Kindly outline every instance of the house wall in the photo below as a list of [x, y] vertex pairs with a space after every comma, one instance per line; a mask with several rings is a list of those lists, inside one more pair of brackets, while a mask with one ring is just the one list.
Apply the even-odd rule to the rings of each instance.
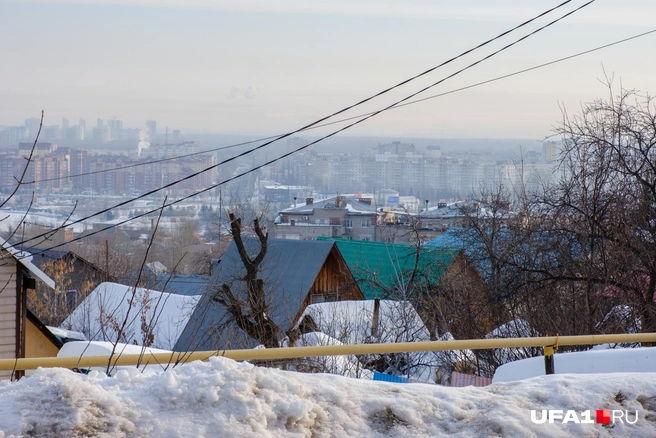
[[308, 305], [316, 302], [335, 301], [363, 300], [365, 299], [357, 283], [337, 249], [336, 244], [331, 251], [327, 259], [316, 278], [306, 297], [294, 318], [292, 326], [296, 324]]
[[[0, 254], [0, 350], [0, 358], [16, 358], [17, 326], [17, 293], [16, 289], [17, 283], [16, 279], [17, 269], [15, 259], [3, 250]], [[0, 371], [0, 379], [7, 379], [11, 377], [12, 371]]]
[[318, 302], [317, 300], [322, 298], [326, 301], [330, 300], [334, 301], [355, 300], [365, 299], [346, 265], [334, 246], [327, 259], [316, 278], [308, 294], [308, 298], [310, 302]]
[[26, 337], [25, 356], [26, 358], [41, 357], [56, 357], [59, 350], [29, 319], [26, 324]]
[[[355, 214], [349, 214], [349, 210], [345, 208], [314, 208], [311, 213], [283, 213], [283, 223], [274, 224], [274, 237], [301, 240], [315, 240], [319, 237], [344, 237], [356, 240], [377, 240], [375, 228], [378, 215], [374, 213], [361, 215]], [[294, 221], [294, 225], [290, 224]]]

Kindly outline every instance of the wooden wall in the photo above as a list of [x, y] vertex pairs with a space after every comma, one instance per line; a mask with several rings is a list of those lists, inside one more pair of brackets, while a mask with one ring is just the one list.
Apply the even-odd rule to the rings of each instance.
[[[0, 249], [0, 351], [0, 358], [15, 358], [17, 353], [16, 349], [17, 335], [17, 293], [16, 289], [17, 283], [17, 268], [15, 259], [10, 255]], [[0, 379], [7, 379], [11, 377], [12, 371], [0, 371]]]

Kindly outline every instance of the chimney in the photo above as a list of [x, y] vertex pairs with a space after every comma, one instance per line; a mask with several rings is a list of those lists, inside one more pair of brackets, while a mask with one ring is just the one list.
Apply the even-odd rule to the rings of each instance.
[[337, 202], [337, 206], [338, 208], [342, 208], [345, 207], [346, 204], [345, 199], [343, 196], [338, 196], [336, 200]]
[[313, 204], [314, 199], [310, 197], [308, 198], [306, 198], [306, 205], [310, 205]]
[[290, 222], [290, 226], [295, 226], [296, 219], [295, 221], [295, 219], [291, 219]]
[[294, 208], [298, 207], [297, 206], [297, 197], [295, 197], [297, 196], [293, 197], [294, 203]]
[[210, 274], [211, 276], [215, 276], [218, 272], [219, 267], [220, 263], [220, 259], [211, 259], [210, 262]]

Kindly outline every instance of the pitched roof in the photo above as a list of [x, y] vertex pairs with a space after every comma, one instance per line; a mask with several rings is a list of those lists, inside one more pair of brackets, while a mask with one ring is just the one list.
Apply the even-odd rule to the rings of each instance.
[[[334, 239], [319, 237], [318, 240], [330, 240], [335, 241], [350, 270], [356, 279], [366, 299], [386, 298], [389, 292], [397, 289], [408, 281], [408, 276], [415, 266], [417, 247], [407, 244], [396, 244], [356, 240]], [[446, 271], [460, 253], [462, 249], [454, 248], [442, 248], [422, 246], [420, 250], [417, 273], [420, 280], [434, 285], [438, 283]]]
[[[324, 241], [304, 241], [269, 238], [268, 243], [268, 251], [263, 263], [259, 276], [264, 282], [270, 304], [270, 316], [282, 331], [287, 331], [325, 262], [334, 246], [334, 242]], [[231, 321], [231, 317], [222, 305], [212, 300], [214, 290], [222, 284], [229, 284], [236, 296], [246, 296], [241, 280], [246, 273], [233, 240], [228, 248], [221, 261], [215, 277], [211, 281], [212, 285], [204, 295], [176, 344], [174, 349], [178, 351], [207, 350], [227, 348], [247, 348], [256, 344]], [[254, 255], [260, 247], [257, 239], [247, 238], [245, 242], [249, 254]]]
[[[122, 331], [127, 343], [135, 342], [141, 346], [146, 335], [152, 334], [152, 346], [156, 348], [169, 348], [175, 343], [200, 299], [200, 296], [184, 296], [113, 283], [105, 282], [96, 287], [74, 311], [67, 317], [62, 326], [84, 333], [90, 340], [107, 341], [116, 341], [118, 331], [113, 322], [120, 324], [126, 320], [126, 327]], [[144, 321], [149, 327], [149, 333], [144, 333]]]
[[22, 265], [31, 273], [51, 288], [55, 289], [55, 282], [37, 267], [32, 262], [32, 255], [27, 252], [18, 250], [5, 240], [0, 237], [0, 246], [9, 253]]
[[[84, 264], [89, 266], [95, 270], [104, 272], [103, 269], [90, 262], [74, 252], [69, 250], [60, 250], [48, 248], [38, 248], [32, 248], [35, 252], [32, 256], [32, 263], [40, 269], [43, 269], [43, 264], [57, 261], [69, 257], [81, 262]], [[22, 251], [26, 248], [19, 247]]]
[[311, 204], [301, 204], [296, 207], [292, 207], [282, 210], [281, 213], [288, 214], [299, 214], [303, 215], [312, 214], [315, 210], [322, 209], [338, 209], [347, 210], [347, 214], [351, 214], [356, 215], [360, 214], [369, 215], [377, 215], [376, 207], [369, 202], [360, 201], [356, 196], [339, 196], [344, 202], [343, 206], [338, 206], [338, 197], [334, 197], [314, 202]]

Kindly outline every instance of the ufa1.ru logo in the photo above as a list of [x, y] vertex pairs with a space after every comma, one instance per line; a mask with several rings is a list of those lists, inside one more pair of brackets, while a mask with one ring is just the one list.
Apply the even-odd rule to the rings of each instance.
[[572, 410], [531, 410], [531, 421], [536, 424], [553, 423], [599, 424], [609, 424], [620, 423], [635, 424], [638, 420], [638, 411], [616, 410], [588, 410], [580, 412]]

